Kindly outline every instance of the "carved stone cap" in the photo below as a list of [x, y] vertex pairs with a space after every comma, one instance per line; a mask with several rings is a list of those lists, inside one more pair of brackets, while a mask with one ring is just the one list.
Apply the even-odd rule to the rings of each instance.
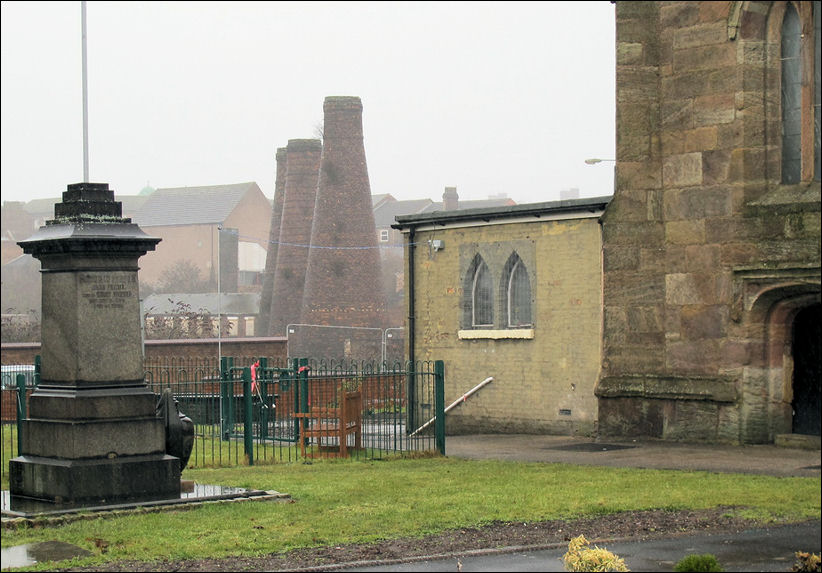
[[130, 223], [131, 219], [122, 218], [122, 204], [114, 200], [114, 193], [106, 183], [78, 183], [68, 185], [66, 190], [62, 195], [62, 202], [55, 205], [54, 211], [55, 219], [47, 221], [47, 225], [61, 224], [73, 222], [120, 223]]
[[38, 258], [43, 256], [64, 254], [97, 256], [103, 254], [107, 256], [117, 255], [136, 258], [155, 248], [161, 239], [149, 236], [128, 218], [122, 218], [122, 204], [114, 200], [114, 195], [106, 183], [79, 183], [68, 185], [62, 202], [55, 205], [55, 219], [49, 221], [29, 238], [18, 243], [25, 253]]

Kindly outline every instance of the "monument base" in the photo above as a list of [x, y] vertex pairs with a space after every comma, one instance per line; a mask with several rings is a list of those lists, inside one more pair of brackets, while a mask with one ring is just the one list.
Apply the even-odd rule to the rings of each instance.
[[9, 463], [11, 506], [23, 506], [28, 501], [46, 502], [59, 506], [77, 506], [89, 503], [96, 505], [121, 503], [132, 501], [147, 501], [179, 497], [181, 492], [180, 458], [162, 454], [140, 456], [129, 456], [101, 459], [71, 460], [24, 455], [11, 459]]

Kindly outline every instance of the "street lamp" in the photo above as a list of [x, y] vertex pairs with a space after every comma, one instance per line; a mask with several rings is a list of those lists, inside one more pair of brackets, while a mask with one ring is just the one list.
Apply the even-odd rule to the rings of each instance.
[[[616, 162], [616, 160], [614, 159], [590, 158], [583, 161], [588, 165], [592, 165], [597, 164], [603, 162]], [[614, 178], [613, 182], [614, 192], [616, 191], [616, 165], [614, 165]]]

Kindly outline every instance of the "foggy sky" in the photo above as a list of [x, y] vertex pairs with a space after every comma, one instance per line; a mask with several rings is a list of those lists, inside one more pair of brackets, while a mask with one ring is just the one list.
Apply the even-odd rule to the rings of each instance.
[[[562, 189], [579, 188], [581, 197], [608, 195], [613, 191], [613, 162], [585, 165], [587, 157], [614, 158], [615, 71], [614, 6], [608, 0], [588, 2], [91, 2], [87, 3], [90, 181], [108, 183], [116, 195], [135, 195], [147, 184], [153, 187], [201, 186], [255, 181], [269, 198], [274, 197], [275, 151], [292, 139], [318, 137], [324, 97], [338, 94], [362, 98], [365, 148], [372, 193], [389, 193], [398, 199], [429, 198], [439, 202], [445, 186], [456, 186], [461, 199], [482, 199], [502, 193], [521, 203], [557, 200]], [[83, 181], [81, 2], [3, 2], [1, 6], [2, 42], [2, 164], [0, 168], [2, 201], [59, 197], [68, 184]]]

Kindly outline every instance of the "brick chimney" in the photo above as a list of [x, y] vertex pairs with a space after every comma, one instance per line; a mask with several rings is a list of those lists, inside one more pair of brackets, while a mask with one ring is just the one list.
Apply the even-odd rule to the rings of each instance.
[[302, 302], [306, 269], [310, 248], [312, 223], [322, 149], [322, 141], [314, 139], [290, 139], [286, 148], [286, 166], [284, 194], [276, 264], [273, 283], [268, 336], [282, 336], [286, 334], [286, 325], [300, 321], [300, 310]]
[[267, 335], [269, 331], [271, 305], [273, 289], [273, 283], [276, 265], [280, 232], [284, 197], [285, 193], [286, 159], [287, 151], [285, 147], [277, 148], [275, 156], [276, 166], [276, 173], [272, 215], [271, 219], [265, 269], [263, 276], [259, 314], [255, 326], [255, 335]]
[[[385, 303], [382, 285], [381, 265], [363, 140], [362, 113], [363, 107], [359, 97], [336, 96], [325, 98], [322, 158], [311, 239], [312, 248], [309, 256], [301, 322], [308, 324], [339, 325], [350, 327], [383, 327]], [[341, 354], [329, 348], [314, 347], [318, 352], [331, 353], [332, 357]]]
[[445, 187], [445, 189], [442, 197], [443, 199], [443, 210], [449, 211], [452, 210], [457, 210], [459, 207], [458, 195], [456, 187]]

